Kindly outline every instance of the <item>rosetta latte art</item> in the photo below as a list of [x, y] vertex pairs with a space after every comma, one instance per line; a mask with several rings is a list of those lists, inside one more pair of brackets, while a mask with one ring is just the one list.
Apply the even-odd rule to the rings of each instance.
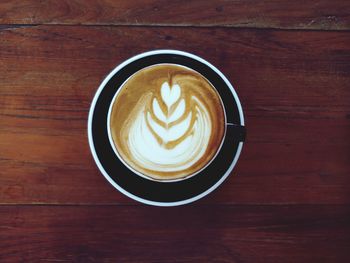
[[220, 97], [214, 87], [199, 73], [191, 69], [182, 66], [171, 64], [157, 64], [140, 70], [130, 77], [119, 90], [112, 105], [110, 113], [110, 140], [119, 159], [138, 175], [158, 180], [171, 180], [183, 178], [196, 174], [208, 165], [215, 156], [221, 145], [225, 131], [225, 120], [224, 111]]
[[[173, 172], [187, 169], [197, 162], [203, 155], [207, 148], [211, 132], [211, 123], [209, 114], [204, 105], [195, 96], [191, 96], [190, 105], [186, 105], [185, 99], [181, 97], [181, 87], [176, 84], [170, 87], [168, 82], [164, 82], [161, 87], [160, 97], [161, 103], [156, 97], [148, 96], [142, 99], [137, 108], [137, 112], [129, 131], [129, 138], [128, 142], [129, 149], [138, 164], [149, 170]], [[161, 105], [166, 105], [162, 109]]]

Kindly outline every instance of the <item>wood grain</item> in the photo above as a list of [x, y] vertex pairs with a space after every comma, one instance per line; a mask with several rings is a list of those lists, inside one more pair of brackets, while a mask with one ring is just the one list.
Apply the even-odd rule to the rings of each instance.
[[350, 2], [342, 0], [317, 0], [305, 1], [301, 0], [291, 1], [274, 0], [260, 1], [255, 0], [215, 1], [205, 1], [197, 0], [193, 1], [177, 0], [167, 2], [156, 0], [112, 1], [108, 0], [92, 1], [74, 0], [76, 1], [61, 0], [37, 1], [33, 0], [0, 1], [0, 24], [63, 24], [72, 25], [76, 24], [83, 25], [141, 25], [146, 26], [150, 25], [171, 26], [213, 26], [296, 29], [337, 30], [350, 30]]
[[241, 99], [245, 111], [248, 135], [241, 157], [233, 174], [220, 189], [201, 202], [206, 203], [251, 204], [349, 204], [350, 198], [350, 95], [350, 32], [317, 32], [216, 28], [197, 28], [125, 27], [30, 26], [0, 30], [0, 200], [1, 204], [32, 203], [59, 204], [81, 204], [134, 203], [112, 188], [98, 171], [89, 152], [86, 133], [87, 116], [91, 100], [100, 82], [111, 69], [128, 57], [147, 50], [161, 48], [174, 48], [198, 54], [214, 64], [232, 81]]
[[149, 262], [291, 262], [349, 262], [350, 256], [348, 249], [350, 245], [350, 211], [348, 206], [219, 206], [191, 206], [172, 208], [164, 208], [123, 206], [0, 206], [1, 227], [0, 244], [0, 262]]
[[[157, 0], [113, 1], [52, 0], [44, 1], [24, 0], [0, 1], [0, 262], [258, 262], [350, 262], [350, 18], [350, 2], [341, 0], [282, 1], [278, 0], [161, 1]], [[170, 208], [157, 208], [139, 204], [123, 196], [103, 178], [92, 159], [87, 142], [87, 116], [91, 101], [100, 82], [120, 62], [138, 53], [159, 48], [184, 50], [200, 55], [218, 67], [234, 84], [243, 105], [248, 133], [241, 157], [233, 173], [218, 190], [192, 205]]]

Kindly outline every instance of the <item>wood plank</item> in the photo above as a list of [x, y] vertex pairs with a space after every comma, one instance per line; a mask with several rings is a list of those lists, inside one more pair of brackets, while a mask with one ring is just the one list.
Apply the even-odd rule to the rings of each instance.
[[121, 206], [0, 206], [0, 258], [1, 262], [57, 262], [226, 262], [349, 262], [350, 256], [348, 249], [350, 245], [350, 213], [349, 206], [188, 206], [169, 209], [165, 208]]
[[193, 1], [175, 0], [166, 3], [158, 0], [110, 1], [89, 1], [77, 0], [73, 1], [63, 0], [38, 1], [32, 0], [0, 1], [0, 24], [66, 24], [71, 25], [75, 24], [84, 25], [137, 25], [184, 26], [213, 26], [236, 27], [276, 28], [291, 29], [343, 30], [350, 30], [350, 1], [336, 0], [331, 1], [325, 0], [315, 0], [307, 1], [299, 0], [293, 1], [271, 0], [264, 1], [250, 0], [242, 0], [228, 1], [224, 0], [214, 1], [208, 1], [197, 0]]
[[236, 170], [222, 187], [201, 202], [206, 203], [254, 204], [289, 203], [314, 204], [350, 204], [350, 139], [350, 32], [316, 32], [215, 28], [189, 28], [135, 27], [131, 28], [119, 27], [35, 26], [34, 27], [0, 29], [0, 200], [1, 204], [16, 203], [57, 203], [61, 204], [106, 203], [134, 203], [120, 194], [109, 185], [98, 171], [89, 152], [86, 134], [87, 117], [89, 106], [95, 91], [105, 75], [116, 65], [131, 56], [150, 49], [169, 48], [184, 50], [200, 55], [214, 64], [233, 82], [245, 108], [248, 137]]

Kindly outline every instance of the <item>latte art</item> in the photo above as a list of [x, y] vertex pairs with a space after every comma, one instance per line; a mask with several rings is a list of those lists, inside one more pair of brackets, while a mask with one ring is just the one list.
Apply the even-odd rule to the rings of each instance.
[[221, 144], [225, 128], [225, 119], [221, 101], [216, 91], [206, 79], [196, 72], [184, 67], [168, 64], [162, 64], [146, 68], [134, 74], [121, 88], [115, 99], [110, 116], [110, 130], [117, 153], [128, 166], [140, 174], [157, 179], [175, 179], [188, 176], [199, 171], [208, 164], [215, 155]]
[[168, 82], [164, 82], [161, 88], [160, 97], [162, 101], [158, 101], [157, 97], [154, 97], [150, 94], [141, 99], [137, 108], [134, 113], [136, 115], [130, 117], [134, 119], [129, 130], [129, 135], [128, 144], [130, 152], [138, 163], [147, 169], [159, 172], [172, 172], [181, 171], [187, 169], [197, 162], [204, 154], [208, 144], [211, 132], [211, 123], [209, 114], [204, 105], [194, 96], [190, 97], [189, 105], [186, 105], [185, 99], [181, 97], [181, 87], [176, 84], [170, 87]]

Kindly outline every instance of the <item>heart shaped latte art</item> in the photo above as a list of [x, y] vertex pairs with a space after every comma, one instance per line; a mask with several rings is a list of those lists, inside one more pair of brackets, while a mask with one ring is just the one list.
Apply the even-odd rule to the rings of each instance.
[[164, 82], [162, 85], [161, 90], [161, 97], [169, 109], [171, 105], [172, 105], [179, 99], [181, 94], [181, 90], [180, 86], [176, 84], [174, 85], [170, 88], [169, 84], [168, 82]]

